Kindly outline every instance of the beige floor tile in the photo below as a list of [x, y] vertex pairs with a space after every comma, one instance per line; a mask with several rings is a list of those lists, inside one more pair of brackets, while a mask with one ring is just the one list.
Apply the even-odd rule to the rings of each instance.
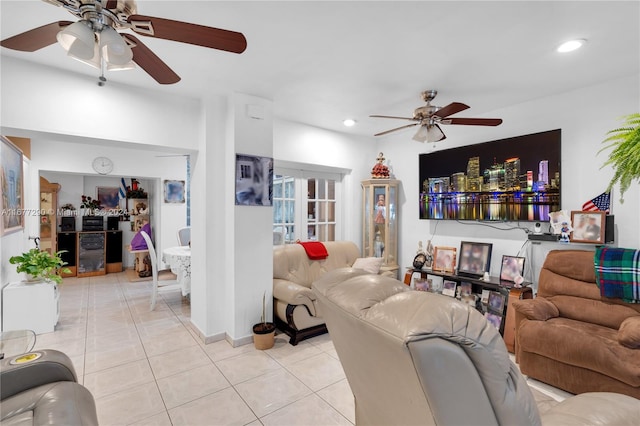
[[143, 359], [146, 357], [142, 344], [138, 342], [126, 345], [119, 348], [111, 348], [107, 350], [101, 350], [94, 352], [87, 352], [85, 355], [85, 374], [93, 373], [127, 363]]
[[216, 362], [217, 366], [231, 384], [237, 384], [275, 370], [282, 369], [282, 366], [267, 354], [261, 351], [256, 351], [243, 354], [236, 357], [230, 358]]
[[337, 411], [316, 395], [312, 394], [302, 399], [284, 407], [266, 416], [260, 418], [260, 421], [266, 426], [279, 426], [283, 425], [294, 426], [307, 426], [312, 424], [325, 426], [334, 425], [349, 425], [353, 424], [349, 421]]
[[105, 351], [139, 344], [141, 343], [135, 326], [124, 329], [114, 331], [100, 335], [87, 335], [86, 350], [88, 352]]
[[340, 362], [325, 352], [292, 364], [286, 367], [294, 375], [314, 391], [320, 390], [345, 378], [344, 371]]
[[196, 345], [192, 347], [181, 349], [171, 352], [149, 358], [149, 362], [156, 378], [157, 379], [166, 377], [201, 366], [211, 364], [211, 361], [200, 347]]
[[172, 424], [167, 411], [164, 411], [155, 415], [130, 424], [132, 426], [172, 426]]
[[166, 406], [170, 409], [226, 388], [230, 387], [229, 383], [218, 369], [213, 364], [206, 365], [167, 377], [158, 380], [157, 383]]
[[57, 341], [54, 339], [50, 339], [49, 342], [44, 342], [37, 338], [36, 339], [36, 343], [33, 349], [52, 349], [64, 352], [67, 356], [72, 357], [80, 355], [83, 356], [85, 352], [86, 340], [85, 338]]
[[346, 378], [317, 392], [318, 395], [339, 412], [350, 422], [355, 424], [355, 400], [351, 389]]
[[239, 384], [235, 386], [237, 391], [247, 403], [258, 417], [262, 417], [275, 411], [312, 393], [310, 389], [294, 376], [285, 370], [281, 369], [258, 377]]
[[82, 355], [78, 355], [70, 358], [78, 379], [78, 383], [83, 384], [84, 384], [84, 354]]
[[145, 358], [140, 360], [128, 363], [94, 373], [89, 373], [84, 376], [84, 385], [91, 391], [95, 398], [99, 398], [108, 395], [123, 391], [146, 383], [154, 382], [154, 377], [148, 362]]
[[323, 352], [316, 346], [304, 341], [295, 346], [288, 344], [289, 338], [285, 335], [276, 336], [274, 347], [264, 352], [283, 365], [286, 366], [313, 356]]
[[96, 398], [96, 405], [98, 416], [98, 424], [105, 426], [110, 426], [130, 424], [164, 412], [165, 408], [159, 391], [155, 383], [148, 383], [100, 398]]
[[254, 352], [256, 351], [255, 347], [251, 344], [244, 345], [236, 347], [231, 346], [226, 340], [221, 340], [216, 342], [207, 344], [203, 346], [204, 350], [213, 361], [218, 361], [237, 356], [250, 352]]
[[244, 425], [254, 421], [256, 417], [238, 394], [231, 387], [209, 395], [178, 407], [168, 410], [173, 426], [223, 425]]
[[147, 337], [142, 339], [142, 342], [148, 357], [154, 356], [184, 348], [194, 346], [198, 346], [198, 344], [189, 331], [185, 328], [170, 332], [163, 335], [151, 338]]

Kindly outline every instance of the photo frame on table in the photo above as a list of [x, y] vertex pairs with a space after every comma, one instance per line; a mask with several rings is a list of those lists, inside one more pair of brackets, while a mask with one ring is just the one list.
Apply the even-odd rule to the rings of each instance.
[[498, 292], [493, 291], [489, 293], [488, 302], [488, 310], [500, 314], [504, 311], [505, 297]]
[[521, 284], [523, 280], [524, 272], [525, 258], [516, 256], [504, 255], [503, 254], [502, 259], [500, 275], [500, 280], [514, 283], [518, 282]]
[[240, 154], [236, 154], [236, 174], [235, 205], [258, 206], [271, 206], [273, 197], [273, 158]]
[[473, 293], [472, 288], [472, 284], [469, 282], [460, 282], [459, 289], [460, 287], [460, 296], [469, 296]]
[[446, 247], [442, 246], [440, 247], [435, 247], [434, 252], [434, 259], [432, 269], [433, 271], [446, 272], [454, 272], [456, 264], [456, 255], [457, 249], [454, 247]]
[[605, 236], [605, 228], [606, 212], [600, 211], [571, 211], [571, 220], [573, 229], [570, 238], [570, 242], [575, 242], [599, 244], [604, 244]]
[[0, 235], [5, 235], [22, 230], [24, 227], [24, 187], [23, 164], [23, 154], [21, 150], [11, 142], [8, 138], [1, 136], [0, 149], [0, 186], [2, 195], [2, 213], [0, 221]]
[[448, 280], [444, 280], [443, 283], [443, 287], [442, 294], [445, 295], [452, 297], [455, 297], [456, 291], [457, 282], [456, 281]]
[[163, 184], [164, 188], [164, 203], [185, 203], [185, 180], [164, 180]]
[[112, 209], [117, 209], [119, 206], [120, 197], [119, 196], [119, 187], [96, 187], [96, 198], [100, 203], [101, 209], [105, 210]]
[[492, 324], [496, 329], [500, 330], [501, 325], [502, 321], [502, 316], [490, 312], [486, 312], [484, 315], [488, 322]]
[[460, 248], [460, 258], [458, 266], [458, 274], [475, 277], [479, 277], [483, 276], [485, 272], [489, 272], [490, 266], [492, 247], [491, 243], [472, 242], [462, 241]]
[[414, 280], [414, 289], [418, 291], [431, 291], [431, 279], [417, 278], [415, 279]]

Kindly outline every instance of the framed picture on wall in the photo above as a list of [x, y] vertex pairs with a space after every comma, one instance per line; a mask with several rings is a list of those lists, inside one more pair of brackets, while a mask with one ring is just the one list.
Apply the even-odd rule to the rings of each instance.
[[273, 195], [273, 158], [239, 154], [236, 154], [236, 177], [235, 200], [235, 205], [260, 206], [271, 206]]
[[99, 202], [102, 209], [115, 209], [119, 207], [119, 187], [96, 187], [96, 197]]
[[23, 211], [24, 207], [23, 190], [24, 185], [23, 170], [23, 156], [22, 151], [13, 144], [8, 138], [1, 136], [0, 151], [0, 184], [2, 196], [2, 216], [0, 222], [0, 235], [4, 235], [22, 230], [24, 227], [24, 218]]
[[164, 180], [164, 203], [185, 203], [185, 180]]
[[605, 219], [606, 213], [601, 211], [571, 211], [571, 219], [573, 230], [570, 237], [570, 241], [575, 242], [602, 244], [604, 243], [605, 223]]

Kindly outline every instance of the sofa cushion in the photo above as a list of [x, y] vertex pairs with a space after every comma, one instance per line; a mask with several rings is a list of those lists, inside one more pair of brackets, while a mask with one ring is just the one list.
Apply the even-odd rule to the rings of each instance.
[[522, 313], [527, 319], [532, 320], [545, 321], [551, 318], [558, 317], [559, 313], [558, 309], [554, 304], [543, 298], [535, 298], [537, 299], [517, 300], [511, 305], [517, 310], [515, 311]]
[[618, 339], [619, 343], [629, 348], [636, 349], [640, 349], [640, 316], [633, 316], [635, 317], [630, 317], [623, 321], [618, 332]]
[[353, 269], [362, 269], [372, 274], [378, 274], [382, 265], [384, 259], [380, 257], [368, 257], [364, 258], [357, 258], [353, 264]]
[[618, 331], [611, 328], [560, 317], [550, 319], [546, 321], [524, 321], [518, 330], [518, 340], [519, 350], [537, 354], [566, 364], [580, 367], [612, 377], [631, 386], [640, 387], [640, 365], [637, 361], [638, 351], [621, 345], [618, 341]]
[[327, 272], [338, 268], [351, 267], [356, 258], [359, 256], [359, 250], [356, 244], [350, 241], [335, 241], [324, 243], [329, 255], [325, 260], [313, 260], [309, 259], [303, 247], [299, 244], [290, 244], [273, 247], [273, 278], [287, 280], [311, 289], [311, 284]]
[[595, 300], [565, 295], [556, 295], [556, 296], [546, 298], [558, 307], [560, 316], [580, 321], [596, 324], [618, 330], [622, 322], [629, 317], [638, 315], [636, 311], [628, 306], [606, 303], [599, 300]]

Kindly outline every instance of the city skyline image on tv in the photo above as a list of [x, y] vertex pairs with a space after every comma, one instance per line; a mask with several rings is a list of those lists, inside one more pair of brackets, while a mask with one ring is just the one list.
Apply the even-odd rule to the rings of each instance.
[[497, 140], [419, 155], [420, 219], [484, 220], [489, 221], [548, 221], [550, 212], [560, 210], [560, 185], [561, 129]]

